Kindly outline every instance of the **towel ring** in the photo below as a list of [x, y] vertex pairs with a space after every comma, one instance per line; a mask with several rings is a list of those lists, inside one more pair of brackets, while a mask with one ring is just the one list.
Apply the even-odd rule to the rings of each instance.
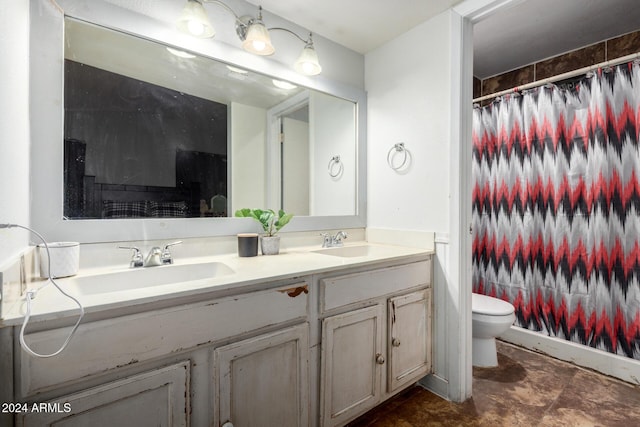
[[[397, 171], [403, 168], [407, 162], [408, 158], [408, 151], [405, 147], [403, 142], [399, 143], [396, 143], [389, 151], [387, 155], [387, 161], [389, 165], [393, 170]], [[398, 152], [403, 152], [403, 158], [401, 164], [397, 166], [394, 165], [393, 160]]]
[[[333, 178], [335, 178], [341, 175], [343, 171], [344, 167], [339, 155], [336, 155], [331, 158], [328, 165], [328, 169], [329, 175]], [[335, 168], [336, 164], [338, 167], [336, 172]]]

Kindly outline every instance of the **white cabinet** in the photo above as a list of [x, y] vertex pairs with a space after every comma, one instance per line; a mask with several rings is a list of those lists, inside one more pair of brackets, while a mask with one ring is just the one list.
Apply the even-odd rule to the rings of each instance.
[[431, 368], [431, 302], [430, 293], [427, 289], [388, 299], [388, 376], [387, 391], [392, 392], [403, 386], [414, 382], [428, 373]]
[[[9, 393], [0, 394], [15, 402], [46, 403], [49, 411], [18, 414], [10, 420], [20, 426], [169, 426], [208, 425], [217, 427], [270, 426], [302, 427], [315, 426], [342, 426], [427, 374], [431, 368], [431, 258], [422, 256], [410, 262], [403, 259], [388, 260], [309, 275], [281, 278], [275, 283], [254, 284], [248, 291], [226, 291], [208, 299], [175, 300], [175, 304], [146, 305], [144, 310], [107, 313], [80, 325], [63, 356], [44, 359], [34, 358], [14, 347], [13, 384]], [[32, 347], [42, 352], [53, 351], [69, 331], [67, 327], [48, 328], [42, 324], [24, 337]], [[15, 341], [5, 336], [2, 343], [12, 346]]]
[[[65, 384], [135, 363], [147, 362], [173, 353], [205, 344], [226, 341], [235, 337], [241, 339], [265, 327], [305, 320], [308, 315], [308, 288], [305, 281], [260, 291], [255, 291], [207, 301], [85, 323], [80, 325], [63, 356], [42, 359], [33, 357], [25, 352], [20, 352], [17, 367], [19, 371], [18, 396], [21, 401]], [[58, 328], [26, 334], [25, 339], [35, 349], [43, 353], [54, 351], [68, 334], [68, 328]]]
[[[326, 309], [328, 316], [322, 320], [320, 403], [320, 425], [324, 427], [342, 426], [373, 407], [429, 373], [431, 368], [431, 265], [428, 261], [328, 278], [320, 280], [324, 299], [320, 301], [321, 310]], [[367, 308], [355, 308], [364, 304]]]
[[43, 407], [38, 403], [30, 404], [27, 408], [27, 412], [17, 417], [17, 425], [38, 427], [49, 426], [72, 427], [96, 426], [165, 426], [170, 427], [188, 426], [190, 409], [188, 400], [189, 392], [190, 364], [186, 361], [177, 364], [136, 375], [89, 389], [79, 393], [65, 396], [45, 403]]
[[270, 426], [305, 427], [309, 425], [309, 384], [308, 377], [309, 343], [309, 325], [304, 324], [231, 344], [214, 350], [214, 360], [216, 412], [214, 426], [222, 426], [229, 423], [235, 427]]
[[381, 400], [381, 387], [384, 359], [384, 343], [383, 338], [384, 312], [382, 304], [330, 317], [323, 320], [321, 386], [322, 402], [321, 425], [326, 426], [342, 425], [346, 421], [376, 405]]
[[[308, 298], [307, 282], [296, 280], [283, 285], [206, 301], [84, 323], [79, 327], [63, 356], [45, 359], [34, 358], [22, 351], [15, 364], [17, 390], [15, 401], [34, 403], [70, 402], [72, 412], [31, 414], [21, 418], [24, 425], [99, 426], [148, 426], [220, 425], [213, 421], [216, 416], [237, 420], [235, 426], [258, 425], [309, 426], [308, 355], [309, 351]], [[41, 351], [48, 351], [56, 345], [67, 328], [37, 331], [26, 335], [28, 342]], [[187, 368], [167, 370], [162, 367], [183, 359]], [[215, 356], [215, 375], [211, 375], [211, 356]], [[265, 424], [256, 420], [274, 420]], [[70, 393], [85, 387], [80, 393]]]

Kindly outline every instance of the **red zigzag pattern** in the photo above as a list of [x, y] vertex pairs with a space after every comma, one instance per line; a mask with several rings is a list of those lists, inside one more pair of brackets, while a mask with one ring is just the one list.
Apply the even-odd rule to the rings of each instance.
[[640, 65], [628, 64], [583, 80], [572, 91], [556, 87], [542, 87], [520, 95], [510, 95], [488, 106], [474, 109], [473, 140], [473, 281], [474, 292], [499, 297], [514, 304], [520, 326], [640, 360], [640, 154], [638, 144], [640, 117]]

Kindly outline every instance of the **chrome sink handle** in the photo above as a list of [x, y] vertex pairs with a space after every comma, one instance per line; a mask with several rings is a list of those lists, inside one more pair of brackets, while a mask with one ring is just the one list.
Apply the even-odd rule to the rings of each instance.
[[178, 241], [170, 243], [169, 243], [165, 245], [162, 251], [161, 257], [161, 261], [163, 265], [166, 264], [173, 264], [173, 260], [172, 255], [169, 249], [170, 247], [175, 245], [182, 244], [182, 241]]
[[322, 233], [319, 235], [323, 237], [323, 241], [322, 248], [331, 247], [331, 238], [328, 233]]
[[130, 268], [132, 268], [143, 267], [144, 263], [143, 260], [143, 256], [139, 248], [134, 246], [118, 246], [119, 249], [126, 249], [133, 250], [133, 254], [130, 263]]
[[319, 234], [323, 237], [323, 243], [322, 247], [324, 248], [339, 247], [343, 246], [342, 240], [347, 238], [347, 233], [343, 231], [338, 231], [335, 236], [331, 236], [327, 233], [323, 233]]
[[343, 231], [340, 231], [336, 233], [337, 234], [333, 237], [332, 242], [333, 246], [342, 246], [343, 244], [342, 239], [347, 239], [347, 233]]

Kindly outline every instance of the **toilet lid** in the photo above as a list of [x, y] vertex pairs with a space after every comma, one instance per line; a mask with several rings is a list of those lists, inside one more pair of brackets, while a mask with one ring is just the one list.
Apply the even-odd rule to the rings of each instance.
[[473, 293], [472, 296], [472, 312], [481, 314], [498, 316], [503, 315], [508, 315], [514, 313], [514, 306], [508, 302], [500, 299], [479, 294]]

